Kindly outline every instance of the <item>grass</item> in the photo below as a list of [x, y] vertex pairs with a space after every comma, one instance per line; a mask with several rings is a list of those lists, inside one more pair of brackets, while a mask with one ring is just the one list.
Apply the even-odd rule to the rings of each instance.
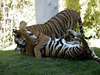
[[[83, 60], [77, 60], [59, 59], [47, 58], [37, 59], [32, 57], [20, 55], [15, 53], [14, 51], [0, 51], [0, 75], [100, 75], [100, 64], [99, 64], [92, 60], [87, 60], [81, 61]], [[100, 55], [100, 49], [97, 49], [96, 47], [96, 53], [99, 57]]]

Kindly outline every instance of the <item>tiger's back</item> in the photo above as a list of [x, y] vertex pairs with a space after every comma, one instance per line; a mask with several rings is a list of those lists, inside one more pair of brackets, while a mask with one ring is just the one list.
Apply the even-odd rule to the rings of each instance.
[[47, 35], [51, 37], [55, 37], [53, 38], [57, 37], [56, 38], [60, 37], [65, 34], [66, 34], [68, 29], [70, 29], [75, 30], [77, 26], [77, 23], [79, 23], [80, 30], [81, 34], [84, 34], [83, 31], [82, 23], [79, 13], [73, 10], [66, 9], [66, 10], [60, 12], [56, 15], [43, 24], [39, 24], [30, 26], [27, 27], [27, 29], [33, 32], [33, 33], [37, 31], [39, 31], [45, 34], [46, 35]]

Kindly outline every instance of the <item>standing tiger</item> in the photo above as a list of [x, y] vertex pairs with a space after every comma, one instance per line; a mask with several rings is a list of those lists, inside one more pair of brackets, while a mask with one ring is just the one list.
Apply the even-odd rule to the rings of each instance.
[[[74, 38], [74, 40], [70, 42], [71, 41], [67, 41], [63, 38], [56, 38], [52, 39], [52, 38], [47, 36], [42, 33], [39, 34], [39, 37], [36, 36], [29, 31], [26, 33], [28, 34], [30, 39], [31, 39], [31, 42], [33, 42], [34, 50], [36, 49], [40, 50], [40, 55], [38, 56], [47, 57], [56, 57], [67, 58], [71, 58], [86, 59], [92, 59], [100, 63], [100, 58], [97, 56], [96, 55], [94, 51], [89, 48], [88, 44], [84, 38], [80, 36], [77, 36], [81, 34], [78, 33], [78, 35], [76, 35], [77, 33], [72, 30], [70, 32], [73, 34]], [[74, 32], [75, 34], [72, 33]], [[43, 37], [45, 38], [42, 38]]]
[[[77, 24], [78, 24], [80, 29], [79, 29], [81, 34], [84, 35], [83, 30], [83, 25], [81, 19], [81, 18], [78, 12], [77, 12], [73, 10], [68, 9], [64, 10], [60, 12], [53, 17], [43, 24], [34, 25], [30, 26], [27, 26], [26, 29], [27, 29], [33, 33], [36, 34], [37, 31], [41, 32], [48, 36], [55, 38], [56, 37], [57, 38], [63, 36], [65, 34], [67, 34], [67, 30], [69, 29], [76, 30], [77, 28]], [[20, 22], [20, 26], [21, 28], [20, 29], [25, 27], [25, 24], [27, 24], [23, 21]]]

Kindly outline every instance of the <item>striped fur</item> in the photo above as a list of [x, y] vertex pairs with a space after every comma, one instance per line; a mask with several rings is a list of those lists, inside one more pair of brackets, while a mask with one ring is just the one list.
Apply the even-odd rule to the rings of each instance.
[[[77, 40], [78, 39], [74, 38], [76, 40], [71, 41], [72, 42], [67, 41], [63, 38], [58, 38], [52, 39], [52, 38], [47, 36], [42, 33], [40, 34], [39, 35], [39, 36], [36, 40], [38, 41], [37, 46], [35, 42], [33, 43], [34, 49], [35, 51], [35, 49], [39, 51], [40, 49], [40, 55], [43, 57], [56, 57], [67, 58], [71, 58], [86, 59], [93, 59], [99, 62], [100, 64], [100, 58], [97, 56], [96, 55], [94, 51], [90, 50], [90, 49], [87, 42], [86, 41], [83, 37], [76, 37], [80, 39], [81, 40]], [[34, 35], [36, 37], [34, 34], [32, 36], [31, 34], [31, 38], [34, 39], [34, 37], [32, 37]], [[74, 34], [73, 33], [74, 37], [78, 36], [75, 34]], [[42, 38], [43, 36], [44, 38], [45, 39]], [[75, 31], [74, 33], [76, 33]]]
[[25, 40], [17, 36], [16, 40], [15, 38], [15, 44], [16, 42], [17, 46], [15, 49], [16, 52], [20, 54], [24, 54], [25, 52], [26, 44]]
[[[77, 36], [76, 32], [72, 31], [70, 31], [72, 35], [73, 33], [74, 37], [74, 40], [70, 42], [71, 41], [67, 41], [63, 38], [57, 38], [53, 39], [55, 38], [52, 39], [51, 37], [49, 37], [42, 33], [39, 33], [37, 36], [32, 33], [33, 32], [27, 31], [26, 32], [26, 36], [29, 40], [28, 41], [32, 44], [30, 45], [29, 43], [28, 47], [29, 45], [29, 50], [32, 50], [29, 52], [31, 52], [35, 55], [33, 56], [40, 57], [56, 57], [67, 58], [71, 58], [86, 59], [91, 59], [95, 60], [100, 63], [100, 58], [97, 56], [96, 55], [94, 51], [90, 50], [90, 49], [86, 41], [83, 37], [79, 36], [81, 37], [77, 37]], [[22, 47], [24, 43], [28, 44], [27, 42], [23, 41], [24, 42], [20, 43], [20, 44]], [[77, 40], [76, 37], [80, 39]], [[25, 47], [24, 47], [25, 49], [27, 48]], [[40, 37], [37, 37], [38, 36]], [[17, 43], [18, 45], [18, 42]]]
[[[64, 36], [64, 34], [67, 34], [67, 30], [69, 29], [76, 30], [77, 28], [77, 24], [79, 24], [79, 29], [81, 34], [84, 35], [83, 31], [83, 27], [80, 15], [79, 14], [79, 13], [73, 10], [65, 9], [67, 10], [64, 10], [60, 12], [53, 17], [43, 24], [39, 24], [30, 26], [27, 26], [26, 29], [27, 29], [33, 33], [35, 34], [37, 31], [41, 32], [48, 36], [55, 38], [55, 37], [58, 38], [62, 36]], [[22, 24], [25, 24], [27, 23], [22, 23], [23, 21], [20, 23], [20, 27]], [[22, 29], [23, 28], [26, 26], [24, 25], [23, 25]]]
[[[34, 55], [33, 49], [33, 47], [36, 55], [37, 56], [39, 56], [40, 53], [37, 51], [40, 50], [42, 44], [46, 42], [47, 42], [48, 38], [49, 37], [45, 38], [47, 37], [44, 38], [44, 36], [42, 37], [41, 35], [43, 34], [39, 32], [38, 31], [35, 35], [35, 36], [40, 38], [42, 39], [37, 39], [42, 41], [40, 42], [39, 43], [34, 49], [33, 44], [33, 42], [34, 38], [32, 41], [32, 38], [28, 36], [30, 36], [34, 33], [31, 33], [29, 30], [29, 32], [25, 30], [24, 29], [22, 33], [22, 30], [15, 30], [17, 29], [13, 30], [13, 32], [15, 35], [15, 40], [16, 42], [15, 43], [17, 44], [17, 48], [15, 49], [22, 49], [22, 50], [18, 50], [20, 51], [24, 51], [23, 50], [23, 49], [22, 46], [23, 48], [23, 44], [24, 42], [22, 41], [25, 41], [26, 45], [24, 46], [26, 46], [24, 52], [24, 54], [32, 55]], [[76, 34], [70, 30], [68, 30], [68, 34], [66, 34], [66, 37], [69, 42], [70, 40], [68, 39], [74, 40], [73, 39], [73, 38], [72, 37], [76, 35], [79, 36], [79, 35]], [[74, 33], [75, 35], [73, 35]], [[33, 37], [33, 36], [32, 35], [32, 37]], [[63, 37], [62, 36], [62, 38], [63, 38]], [[30, 39], [31, 38], [31, 41]], [[21, 43], [20, 44], [20, 42], [21, 42]], [[22, 44], [22, 45], [21, 46], [21, 44]], [[33, 54], [32, 53], [33, 51]], [[36, 52], [37, 52], [37, 53], [36, 54]], [[38, 53], [39, 53], [39, 54], [38, 55]], [[71, 38], [72, 38], [72, 39], [71, 39]]]
[[[18, 28], [20, 28], [18, 32], [20, 32], [19, 35], [20, 33], [20, 38], [26, 38], [26, 35], [23, 31], [23, 29], [26, 29], [30, 31], [37, 36], [39, 32], [41, 32], [46, 35], [50, 37], [55, 38], [55, 37], [58, 38], [63, 36], [66, 41], [71, 41], [69, 40], [73, 41], [70, 39], [72, 37], [66, 38], [66, 34], [68, 34], [68, 30], [67, 32], [68, 29], [76, 30], [77, 26], [77, 24], [79, 24], [80, 34], [81, 32], [82, 36], [84, 35], [83, 30], [82, 23], [79, 13], [75, 12], [77, 11], [67, 9], [65, 10], [60, 12], [49, 20], [43, 24], [40, 24], [29, 26], [26, 27], [27, 23], [23, 21], [20, 22], [20, 27]], [[26, 50], [28, 53], [29, 48], [28, 49], [28, 45], [29, 47], [31, 48], [29, 45], [30, 43], [28, 40], [28, 38], [27, 38], [27, 42], [28, 44], [27, 48], [26, 46]]]
[[[16, 49], [15, 50], [16, 52], [22, 54], [32, 56], [34, 56], [34, 51], [33, 48], [34, 50], [33, 43], [29, 41], [31, 41], [31, 40], [26, 33], [26, 31], [24, 29], [23, 32], [19, 30], [13, 29], [14, 36], [15, 38], [14, 37], [15, 42], [17, 45]], [[35, 38], [34, 36], [34, 38], [33, 41]]]

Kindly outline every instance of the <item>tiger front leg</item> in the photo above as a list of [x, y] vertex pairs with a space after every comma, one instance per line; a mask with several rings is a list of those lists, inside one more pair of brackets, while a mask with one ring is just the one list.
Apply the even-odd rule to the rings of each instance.
[[38, 46], [34, 48], [35, 57], [37, 58], [41, 58], [41, 54], [40, 49]]

